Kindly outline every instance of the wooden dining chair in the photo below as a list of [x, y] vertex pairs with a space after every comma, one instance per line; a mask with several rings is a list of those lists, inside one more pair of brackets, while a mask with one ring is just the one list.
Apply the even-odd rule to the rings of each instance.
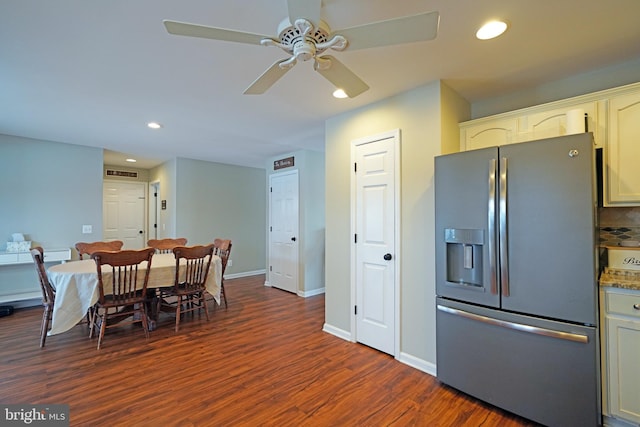
[[[200, 245], [188, 247], [182, 246], [173, 248], [176, 264], [174, 286], [159, 288], [158, 312], [161, 311], [162, 306], [175, 308], [175, 331], [178, 332], [181, 314], [197, 310], [204, 309], [207, 320], [209, 322], [209, 315], [205, 298], [206, 282], [210, 268], [213, 255], [214, 245], [204, 246]], [[171, 297], [177, 297], [174, 302], [167, 301]]]
[[180, 246], [187, 246], [187, 238], [166, 238], [164, 239], [150, 239], [147, 243], [149, 247], [156, 249], [156, 253], [172, 253], [173, 248]]
[[[90, 337], [92, 337], [98, 322], [100, 327], [97, 348], [100, 349], [106, 328], [114, 326], [117, 324], [108, 325], [108, 321], [115, 318], [126, 323], [134, 323], [141, 322], [147, 339], [149, 337], [146, 307], [147, 300], [146, 292], [153, 254], [156, 253], [152, 247], [140, 250], [106, 251], [94, 252], [91, 256], [96, 262], [99, 290], [99, 299], [95, 307], [90, 330]], [[141, 264], [146, 261], [146, 268], [141, 272]], [[103, 271], [103, 266], [111, 267]]]
[[120, 251], [124, 243], [119, 240], [114, 240], [112, 241], [101, 241], [86, 243], [88, 242], [80, 242], [76, 243], [75, 247], [79, 255], [79, 259], [83, 259], [83, 255], [91, 256], [94, 252], [101, 251]]
[[214, 254], [219, 256], [221, 259], [222, 268], [221, 271], [221, 296], [224, 300], [225, 308], [228, 307], [225, 288], [224, 285], [224, 276], [227, 264], [229, 259], [232, 246], [232, 243], [230, 239], [226, 239], [216, 238], [213, 243], [214, 247]]
[[31, 249], [30, 252], [37, 270], [42, 293], [42, 300], [44, 308], [41, 325], [40, 344], [40, 348], [44, 347], [52, 315], [55, 298], [55, 290], [49, 280], [44, 263], [44, 255], [43, 248], [38, 246]]

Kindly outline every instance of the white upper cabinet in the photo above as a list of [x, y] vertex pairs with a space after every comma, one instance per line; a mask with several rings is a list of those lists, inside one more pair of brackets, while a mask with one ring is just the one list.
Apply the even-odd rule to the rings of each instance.
[[636, 206], [640, 204], [640, 90], [611, 97], [608, 104], [608, 135], [605, 153], [605, 206]]
[[599, 115], [597, 102], [589, 102], [540, 111], [532, 111], [528, 114], [523, 115], [519, 117], [519, 142], [522, 142], [554, 137], [588, 131], [593, 132], [596, 145], [599, 141], [599, 136], [598, 119]]
[[596, 146], [602, 146], [603, 122], [600, 118], [604, 116], [604, 103], [583, 97], [579, 97], [546, 104], [460, 123], [460, 147], [461, 151], [535, 140], [560, 136], [587, 131], [593, 132]]
[[586, 113], [586, 130], [593, 133], [596, 148], [603, 148], [603, 200], [604, 206], [640, 206], [640, 133], [640, 82], [629, 85], [544, 104], [460, 123], [460, 151], [561, 136], [585, 131], [584, 122]]
[[483, 121], [482, 120], [474, 121], [474, 124], [465, 127], [461, 127], [461, 148], [462, 151], [483, 148], [508, 144], [516, 142], [515, 138], [517, 133], [517, 118], [508, 118], [506, 119], [491, 119]]

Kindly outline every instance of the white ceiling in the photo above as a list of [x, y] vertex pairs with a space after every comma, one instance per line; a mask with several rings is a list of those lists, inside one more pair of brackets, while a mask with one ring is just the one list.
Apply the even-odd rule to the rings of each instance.
[[[354, 99], [334, 100], [330, 83], [313, 71], [311, 62], [298, 64], [263, 95], [242, 95], [245, 88], [274, 62], [287, 56], [277, 48], [168, 35], [161, 21], [167, 19], [275, 36], [278, 24], [287, 14], [286, 0], [120, 0], [98, 1], [76, 0], [0, 0], [0, 133], [97, 147], [148, 159], [136, 167], [149, 167], [176, 156], [254, 167], [265, 167], [265, 159], [299, 149], [324, 150], [324, 123], [327, 118], [441, 78], [471, 103], [640, 57], [640, 0], [526, 1], [502, 0], [323, 0], [323, 17], [334, 30], [434, 10], [440, 11], [440, 30], [435, 40], [381, 48], [333, 53], [372, 88]], [[491, 18], [507, 19], [512, 27], [501, 37], [492, 41], [478, 41], [473, 37], [478, 26]], [[145, 126], [151, 120], [165, 125], [154, 132]], [[121, 165], [120, 159], [106, 157], [108, 164]]]

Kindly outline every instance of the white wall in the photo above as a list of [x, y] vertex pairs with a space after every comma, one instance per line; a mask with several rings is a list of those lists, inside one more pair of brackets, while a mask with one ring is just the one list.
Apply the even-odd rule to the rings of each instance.
[[638, 82], [640, 78], [640, 58], [627, 62], [604, 68], [594, 70], [569, 77], [542, 85], [500, 96], [472, 103], [472, 118], [478, 118], [563, 99]]
[[217, 237], [231, 239], [233, 245], [230, 258], [232, 265], [227, 267], [226, 274], [234, 274], [252, 272], [265, 272], [265, 226], [266, 208], [264, 200], [265, 182], [265, 173], [263, 169], [238, 166], [181, 158], [176, 161], [176, 181], [174, 202], [176, 211], [175, 218], [175, 237], [187, 237], [189, 244], [200, 244], [211, 243]]
[[326, 285], [325, 330], [343, 331], [345, 336], [350, 336], [350, 320], [353, 312], [350, 297], [350, 253], [352, 246], [350, 231], [350, 189], [348, 184], [353, 169], [350, 160], [350, 148], [352, 140], [396, 129], [401, 130], [401, 229], [400, 338], [401, 358], [428, 371], [435, 371], [435, 257], [433, 173], [435, 155], [456, 150], [459, 143], [457, 123], [469, 118], [469, 105], [454, 92], [438, 81], [430, 84], [330, 119], [326, 123], [326, 247]]
[[[45, 248], [73, 248], [77, 241], [102, 240], [102, 186], [103, 160], [102, 149], [5, 135], [0, 135], [0, 170], [3, 177], [0, 181], [0, 250], [4, 250], [6, 242], [14, 232], [22, 232], [28, 240], [33, 240], [33, 246], [39, 245]], [[0, 267], [0, 297], [21, 292], [41, 292], [33, 264]], [[84, 224], [93, 226], [93, 234], [82, 234], [82, 228]]]

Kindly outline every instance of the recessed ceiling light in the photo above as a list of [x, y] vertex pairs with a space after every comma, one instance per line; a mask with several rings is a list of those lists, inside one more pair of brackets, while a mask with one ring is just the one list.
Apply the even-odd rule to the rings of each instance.
[[158, 129], [162, 128], [162, 125], [156, 122], [150, 122], [146, 125], [150, 128], [153, 129]]
[[338, 89], [334, 91], [333, 94], [334, 97], [342, 99], [343, 98], [347, 98], [348, 96], [344, 91], [343, 89]]
[[133, 163], [137, 162], [137, 160], [132, 158], [128, 158], [127, 157], [126, 162], [130, 162]]
[[487, 23], [482, 26], [476, 33], [476, 37], [481, 40], [486, 40], [491, 39], [497, 37], [505, 32], [507, 28], [507, 24], [506, 22], [494, 20]]

